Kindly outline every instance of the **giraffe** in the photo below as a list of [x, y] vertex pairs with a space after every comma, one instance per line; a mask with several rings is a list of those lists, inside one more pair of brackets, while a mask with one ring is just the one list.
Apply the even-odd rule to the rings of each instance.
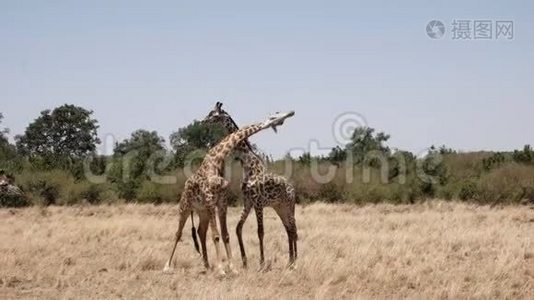
[[[242, 259], [243, 267], [247, 268], [247, 258], [242, 237], [242, 228], [252, 208], [254, 208], [256, 215], [258, 227], [257, 230], [259, 240], [260, 254], [260, 266], [263, 267], [265, 263], [263, 237], [264, 237], [263, 218], [263, 211], [264, 207], [273, 207], [280, 218], [286, 230], [288, 236], [289, 252], [289, 266], [293, 265], [297, 257], [297, 241], [298, 237], [294, 213], [295, 207], [295, 189], [285, 178], [268, 172], [262, 159], [253, 151], [251, 146], [247, 139], [246, 139], [236, 146], [235, 154], [240, 161], [244, 169], [243, 179], [241, 188], [244, 196], [244, 207], [238, 224], [236, 230]], [[239, 128], [230, 115], [222, 109], [222, 102], [217, 102], [214, 109], [209, 114], [204, 121], [221, 125], [230, 133], [237, 132]]]
[[15, 196], [24, 196], [24, 194], [22, 190], [17, 186], [15, 184], [13, 175], [9, 174], [6, 174], [4, 170], [0, 170], [0, 194], [7, 194]]
[[164, 271], [167, 272], [171, 270], [171, 264], [178, 242], [181, 238], [184, 225], [192, 211], [197, 211], [200, 220], [198, 230], [202, 251], [204, 266], [209, 269], [206, 244], [206, 236], [208, 225], [211, 229], [212, 238], [215, 245], [217, 260], [217, 268], [219, 275], [224, 276], [226, 273], [222, 266], [221, 254], [219, 242], [220, 238], [216, 222], [218, 212], [221, 231], [230, 270], [234, 272], [231, 262], [232, 258], [231, 248], [229, 244], [229, 237], [226, 225], [226, 202], [222, 199], [229, 182], [222, 177], [225, 158], [229, 155], [240, 142], [252, 135], [262, 130], [270, 127], [276, 131], [276, 127], [282, 125], [286, 119], [293, 116], [294, 111], [286, 113], [276, 113], [263, 122], [250, 125], [228, 135], [220, 142], [209, 150], [199, 168], [185, 183], [185, 187], [180, 200], [178, 229], [175, 235], [175, 240], [170, 257], [165, 266]]

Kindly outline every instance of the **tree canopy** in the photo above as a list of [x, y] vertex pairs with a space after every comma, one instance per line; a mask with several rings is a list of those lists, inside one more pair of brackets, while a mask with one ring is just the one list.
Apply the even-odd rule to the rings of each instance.
[[16, 147], [9, 142], [7, 135], [9, 133], [9, 129], [2, 126], [3, 118], [4, 118], [2, 113], [0, 113], [0, 169], [4, 169], [9, 171], [13, 171], [18, 170], [22, 167], [22, 161], [16, 151]]
[[4, 117], [2, 113], [0, 113], [0, 143], [3, 144], [8, 142], [7, 139], [6, 134], [9, 133], [9, 130], [1, 125]]
[[121, 156], [126, 154], [132, 151], [137, 151], [139, 156], [147, 158], [154, 153], [165, 149], [164, 145], [165, 141], [162, 137], [160, 137], [156, 131], [151, 131], [140, 129], [133, 132], [129, 138], [115, 145], [114, 154], [116, 156]]
[[26, 129], [24, 134], [16, 137], [16, 145], [20, 153], [31, 156], [78, 159], [95, 152], [96, 146], [100, 141], [97, 136], [98, 122], [92, 118], [92, 111], [77, 106], [65, 104], [52, 110], [44, 110], [40, 114]]
[[199, 121], [195, 121], [185, 127], [180, 128], [175, 132], [172, 133], [170, 137], [170, 143], [175, 152], [176, 163], [182, 167], [185, 160], [189, 154], [196, 150], [206, 150], [217, 144], [226, 134], [225, 130], [220, 126], [212, 124], [206, 124]]
[[140, 129], [133, 132], [129, 138], [115, 145], [113, 157], [113, 167], [111, 170], [111, 180], [117, 184], [119, 196], [125, 199], [130, 200], [134, 199], [137, 195], [142, 182], [150, 179], [151, 170], [156, 172], [155, 160], [163, 158], [161, 156], [154, 157], [165, 150], [165, 140], [155, 131], [151, 131]]
[[363, 158], [365, 155], [371, 151], [378, 151], [386, 153], [389, 153], [390, 151], [389, 147], [384, 144], [389, 140], [390, 136], [383, 132], [379, 132], [375, 134], [375, 129], [368, 127], [356, 127], [352, 135], [351, 142], [346, 146], [347, 150], [351, 151], [355, 155], [357, 159]]
[[375, 129], [368, 127], [357, 127], [352, 134], [351, 140], [344, 148], [337, 146], [331, 150], [327, 158], [330, 161], [336, 163], [343, 161], [347, 158], [347, 154], [351, 154], [355, 163], [361, 163], [366, 157], [366, 156], [374, 152], [384, 153], [385, 155], [389, 155], [391, 151], [389, 147], [385, 143], [389, 140], [390, 136], [382, 132], [375, 133]]

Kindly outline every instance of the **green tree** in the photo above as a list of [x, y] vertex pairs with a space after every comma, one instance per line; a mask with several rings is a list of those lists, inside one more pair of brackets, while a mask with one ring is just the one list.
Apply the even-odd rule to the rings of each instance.
[[6, 170], [10, 172], [16, 171], [20, 171], [22, 167], [22, 159], [18, 154], [15, 146], [9, 143], [7, 135], [9, 133], [9, 129], [4, 127], [1, 125], [4, 117], [2, 113], [0, 113], [0, 169]]
[[512, 153], [512, 157], [515, 162], [520, 163], [533, 163], [534, 161], [534, 151], [531, 146], [527, 144], [527, 145], [524, 146], [523, 150], [516, 150]]
[[165, 154], [164, 139], [158, 135], [157, 131], [149, 131], [140, 129], [132, 133], [130, 138], [116, 144], [113, 156], [113, 165], [110, 176], [111, 181], [117, 185], [119, 192], [119, 196], [128, 200], [132, 200], [136, 198], [139, 188], [144, 181], [149, 180], [152, 172], [159, 173], [168, 170], [168, 165], [164, 165], [164, 170], [158, 169], [158, 163], [165, 158]]
[[507, 157], [505, 153], [499, 152], [497, 152], [482, 160], [482, 164], [483, 168], [485, 171], [489, 171], [504, 164], [507, 160]]
[[194, 121], [194, 122], [174, 132], [170, 136], [170, 143], [175, 152], [175, 161], [178, 166], [183, 166], [185, 161], [189, 154], [197, 150], [208, 150], [219, 142], [227, 134], [221, 126], [203, 123], [199, 121]]
[[69, 166], [74, 162], [95, 152], [96, 146], [100, 141], [97, 136], [98, 122], [92, 118], [92, 111], [76, 106], [66, 104], [56, 108], [52, 111], [48, 110], [44, 110], [26, 129], [24, 134], [16, 137], [16, 143], [18, 151], [22, 154], [41, 161], [48, 167], [64, 166], [65, 162]]
[[298, 157], [298, 162], [301, 164], [306, 165], [310, 165], [312, 160], [312, 156], [311, 156], [310, 152], [304, 152], [303, 154]]
[[395, 179], [399, 175], [405, 176], [412, 172], [415, 167], [414, 164], [417, 158], [414, 154], [408, 151], [398, 150], [400, 149], [395, 149], [393, 153], [389, 156], [388, 160], [389, 170], [388, 179], [391, 180]]
[[346, 146], [346, 150], [352, 154], [354, 158], [354, 163], [359, 163], [363, 161], [366, 157], [368, 155], [373, 152], [380, 152], [389, 155], [390, 149], [385, 144], [389, 139], [391, 137], [383, 132], [379, 132], [375, 134], [375, 129], [368, 127], [356, 127], [352, 135], [351, 142]]
[[333, 148], [332, 149], [328, 155], [327, 160], [331, 162], [332, 163], [337, 164], [346, 160], [347, 156], [347, 154], [345, 150], [338, 146], [337, 146]]
[[418, 169], [419, 174], [418, 178], [420, 181], [420, 188], [424, 195], [434, 197], [436, 193], [438, 187], [443, 186], [448, 183], [449, 177], [449, 170], [443, 159], [444, 155], [442, 149], [438, 149], [432, 145], [427, 155], [423, 158], [418, 161]]
[[2, 126], [1, 125], [3, 121], [4, 117], [2, 113], [0, 113], [0, 143], [4, 143], [7, 142], [7, 137], [5, 136], [9, 133], [9, 129]]

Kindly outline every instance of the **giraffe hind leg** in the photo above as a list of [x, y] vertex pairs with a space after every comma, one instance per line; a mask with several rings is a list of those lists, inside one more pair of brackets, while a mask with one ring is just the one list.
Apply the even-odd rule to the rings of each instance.
[[180, 212], [179, 219], [179, 224], [178, 229], [175, 235], [175, 239], [173, 247], [169, 258], [164, 268], [164, 272], [171, 272], [172, 270], [172, 262], [177, 246], [178, 242], [180, 241], [185, 224], [189, 216], [190, 211], [186, 210]]
[[209, 225], [209, 218], [207, 214], [206, 213], [202, 213], [201, 215], [200, 213], [200, 221], [199, 225], [198, 230], [202, 252], [202, 257], [205, 268], [208, 269], [210, 268], [207, 251], [206, 240], [207, 236], [207, 232]]
[[288, 238], [289, 257], [289, 261], [288, 266], [292, 266], [296, 260], [297, 254], [296, 240], [297, 238], [296, 232], [296, 228], [293, 215], [291, 209], [284, 205], [285, 206], [279, 206], [275, 208], [275, 210], [280, 218], [286, 230]]
[[259, 241], [260, 253], [260, 268], [263, 269], [265, 265], [264, 246], [263, 240], [264, 236], [263, 215], [263, 207], [259, 206], [258, 206], [254, 208], [256, 209], [255, 210], [257, 221], [257, 227], [258, 225], [257, 232]]
[[289, 221], [291, 232], [293, 236], [293, 240], [294, 246], [293, 245], [294, 255], [294, 260], [296, 260], [298, 256], [297, 246], [298, 236], [295, 214], [295, 205], [294, 197], [291, 197], [290, 205], [291, 209], [289, 215]]
[[239, 221], [236, 228], [236, 234], [238, 239], [241, 255], [243, 266], [245, 268], [247, 268], [247, 258], [244, 246], [242, 234], [242, 229], [247, 218], [250, 213], [252, 206], [251, 202], [245, 199], [244, 209], [243, 209], [240, 220]]

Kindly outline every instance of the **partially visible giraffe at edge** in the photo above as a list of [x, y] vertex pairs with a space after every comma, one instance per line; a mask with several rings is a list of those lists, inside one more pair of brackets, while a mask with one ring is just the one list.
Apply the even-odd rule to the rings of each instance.
[[[267, 172], [264, 161], [255, 153], [247, 139], [237, 145], [235, 152], [244, 169], [243, 181], [241, 186], [244, 197], [244, 208], [236, 230], [242, 258], [243, 266], [247, 268], [247, 259], [242, 236], [242, 228], [252, 208], [254, 208], [256, 215], [258, 227], [257, 231], [259, 240], [260, 252], [260, 266], [263, 267], [265, 262], [263, 237], [264, 239], [263, 216], [263, 207], [272, 207], [276, 212], [280, 218], [286, 230], [288, 236], [289, 252], [289, 265], [292, 266], [297, 258], [297, 243], [298, 237], [295, 216], [295, 189], [284, 177]], [[206, 117], [205, 122], [221, 125], [230, 133], [236, 132], [240, 129], [230, 115], [222, 109], [222, 102], [217, 102], [214, 109]]]
[[228, 262], [228, 266], [233, 273], [231, 248], [229, 244], [229, 237], [226, 225], [226, 201], [221, 201], [229, 182], [222, 177], [225, 159], [241, 141], [258, 132], [267, 128], [273, 128], [276, 132], [276, 127], [282, 125], [286, 119], [294, 115], [294, 111], [287, 113], [278, 113], [270, 117], [264, 122], [247, 126], [227, 136], [215, 146], [209, 150], [198, 170], [186, 181], [179, 205], [179, 224], [171, 254], [165, 266], [164, 271], [170, 271], [173, 257], [176, 250], [177, 243], [181, 239], [184, 226], [191, 212], [196, 211], [200, 219], [198, 230], [202, 249], [203, 260], [205, 267], [209, 268], [206, 245], [206, 236], [208, 227], [211, 228], [213, 241], [216, 249], [218, 275], [225, 275], [226, 273], [222, 265], [221, 255], [219, 242], [220, 238], [216, 222], [217, 216], [217, 210]]
[[12, 174], [6, 174], [4, 170], [0, 170], [0, 194], [9, 194], [17, 196], [24, 196], [23, 192], [19, 187], [15, 185], [15, 180]]

